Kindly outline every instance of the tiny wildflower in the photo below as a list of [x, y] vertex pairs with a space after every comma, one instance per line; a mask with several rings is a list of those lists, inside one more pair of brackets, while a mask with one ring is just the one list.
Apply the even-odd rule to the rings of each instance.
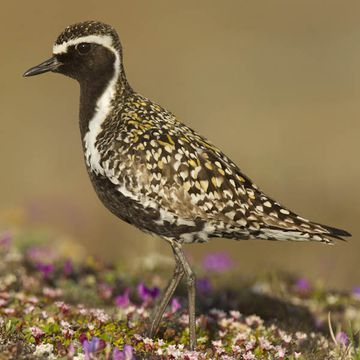
[[35, 264], [38, 271], [40, 271], [45, 278], [48, 278], [54, 270], [54, 265], [49, 263], [45, 263], [39, 262]]
[[244, 360], [255, 360], [256, 358], [254, 354], [250, 352], [248, 352], [244, 354], [242, 358]]
[[48, 343], [47, 344], [43, 344], [37, 345], [33, 354], [35, 356], [41, 358], [51, 359], [56, 359], [56, 358], [53, 353], [53, 345]]
[[118, 350], [120, 349], [114, 348], [112, 356], [112, 360], [130, 360], [134, 359], [133, 352], [133, 347], [129, 345], [125, 345], [123, 351]]
[[360, 286], [356, 286], [358, 287], [354, 287], [352, 291], [352, 293], [353, 297], [359, 300], [360, 300]]
[[344, 332], [341, 331], [337, 333], [336, 337], [336, 341], [340, 344], [346, 346], [347, 346], [349, 342], [349, 338], [347, 334]]
[[10, 247], [12, 239], [12, 235], [8, 230], [0, 235], [0, 248], [8, 249]]
[[34, 262], [44, 262], [42, 261], [50, 262], [54, 261], [58, 256], [55, 252], [51, 247], [37, 246], [36, 246], [29, 249], [28, 250], [26, 254], [27, 257]]
[[73, 272], [74, 270], [72, 261], [69, 259], [68, 259], [64, 262], [63, 271], [65, 276], [71, 276], [69, 275], [73, 274]]
[[120, 308], [125, 308], [129, 306], [130, 302], [129, 295], [130, 291], [127, 287], [122, 295], [120, 295], [116, 296], [115, 301], [116, 306]]
[[144, 285], [143, 283], [139, 283], [137, 287], [137, 289], [138, 295], [143, 302], [151, 300], [153, 300], [159, 295], [160, 291], [158, 287], [149, 288]]
[[247, 317], [246, 317], [245, 321], [248, 326], [254, 326], [256, 327], [262, 324], [263, 322], [263, 321], [259, 316], [255, 315], [251, 315]]
[[296, 281], [295, 286], [296, 290], [300, 293], [304, 294], [308, 293], [311, 289], [311, 288], [310, 284], [308, 280], [304, 278], [300, 278]]
[[67, 314], [70, 310], [70, 306], [61, 301], [56, 301], [55, 304], [59, 309], [62, 314]]
[[82, 344], [85, 355], [85, 357], [89, 357], [91, 353], [95, 353], [105, 348], [105, 342], [97, 337], [95, 335], [89, 342], [86, 338]]
[[204, 270], [206, 271], [223, 272], [233, 267], [233, 262], [227, 253], [223, 252], [219, 252], [217, 253], [213, 253], [206, 256], [203, 260], [202, 265]]
[[113, 287], [106, 283], [100, 283], [98, 286], [98, 292], [101, 298], [104, 300], [110, 299], [113, 293]]
[[29, 328], [31, 329], [30, 330], [32, 335], [35, 339], [36, 340], [38, 340], [45, 335], [45, 332], [38, 327], [34, 326]]
[[181, 307], [181, 303], [179, 302], [178, 298], [174, 297], [171, 302], [171, 312], [174, 313], [178, 311]]
[[44, 287], [43, 290], [43, 294], [48, 297], [51, 298], [56, 298], [60, 297], [63, 293], [63, 291], [62, 290], [58, 288], [54, 288]]
[[204, 295], [206, 295], [211, 292], [212, 288], [212, 286], [210, 280], [206, 277], [201, 277], [203, 278], [198, 278], [196, 281], [196, 286], [200, 293]]

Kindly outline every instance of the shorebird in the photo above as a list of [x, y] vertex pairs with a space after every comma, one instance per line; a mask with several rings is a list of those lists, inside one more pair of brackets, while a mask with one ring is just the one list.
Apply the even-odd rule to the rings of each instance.
[[205, 138], [181, 122], [169, 111], [134, 91], [129, 84], [124, 71], [122, 47], [117, 32], [109, 25], [94, 20], [68, 26], [58, 37], [53, 46], [53, 57], [25, 72], [26, 77], [51, 71], [76, 79], [80, 85], [80, 130], [86, 166], [95, 191], [102, 202], [116, 216], [146, 232], [163, 238], [170, 244], [175, 258], [175, 267], [173, 276], [158, 303], [150, 319], [149, 336], [153, 337], [157, 331], [164, 312], [181, 279], [185, 276], [188, 290], [190, 349], [196, 348], [195, 295], [195, 276], [183, 252], [182, 244], [205, 242], [212, 238], [312, 241], [330, 244], [335, 239], [350, 236], [349, 232], [310, 221], [296, 214], [264, 194], [221, 150]]

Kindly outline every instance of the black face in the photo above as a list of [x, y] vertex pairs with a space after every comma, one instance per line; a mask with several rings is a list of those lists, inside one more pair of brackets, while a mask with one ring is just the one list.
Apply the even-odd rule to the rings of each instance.
[[36, 75], [50, 71], [60, 73], [75, 79], [78, 80], [81, 85], [93, 84], [97, 83], [101, 78], [105, 83], [112, 78], [114, 74], [114, 65], [116, 58], [114, 53], [107, 48], [99, 44], [83, 42], [79, 44], [68, 46], [65, 53], [56, 54], [51, 58], [40, 64], [30, 69], [23, 74], [27, 77]]
[[81, 83], [92, 81], [100, 77], [107, 78], [111, 78], [114, 71], [114, 67], [115, 57], [114, 53], [105, 47], [98, 44], [84, 42], [68, 47], [66, 53], [63, 53], [55, 55], [56, 60], [58, 61], [60, 65], [52, 71], [64, 74], [77, 80]]

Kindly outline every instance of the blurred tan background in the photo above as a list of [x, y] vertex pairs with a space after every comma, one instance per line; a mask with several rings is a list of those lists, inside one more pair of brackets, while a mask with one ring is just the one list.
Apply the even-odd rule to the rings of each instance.
[[111, 24], [118, 29], [125, 51], [125, 65], [130, 82], [136, 90], [173, 111], [185, 122], [206, 136], [219, 146], [267, 193], [299, 213], [316, 221], [346, 229], [354, 235], [350, 241], [332, 247], [306, 243], [238, 242], [217, 239], [206, 245], [193, 245], [186, 250], [196, 261], [206, 252], [222, 250], [231, 253], [243, 274], [276, 269], [288, 270], [313, 279], [320, 278], [329, 285], [347, 288], [360, 284], [359, 192], [360, 176], [359, 154], [360, 118], [360, 4], [359, 0], [337, 1], [328, 0], [260, 1], [249, 0], [153, 1], [32, 1], [32, 2], [8, 1], [2, 4], [0, 27], [1, 61], [0, 116], [1, 120], [0, 147], [2, 171], [0, 190], [2, 217], [12, 220], [20, 209], [26, 213], [26, 221], [33, 226], [45, 226], [75, 238], [92, 252], [111, 259], [120, 258], [130, 261], [136, 256], [158, 251], [170, 255], [169, 249], [161, 240], [152, 238], [121, 222], [103, 208], [92, 189], [84, 167], [78, 125], [79, 86], [73, 81], [59, 75], [49, 74], [25, 80], [20, 76], [25, 70], [50, 56], [53, 42], [65, 26], [78, 21], [98, 19]]

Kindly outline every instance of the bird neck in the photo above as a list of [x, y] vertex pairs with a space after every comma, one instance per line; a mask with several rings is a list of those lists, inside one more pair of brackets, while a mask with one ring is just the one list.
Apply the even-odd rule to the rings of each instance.
[[106, 118], [113, 108], [115, 103], [117, 108], [123, 103], [127, 95], [132, 92], [132, 90], [126, 79], [125, 72], [122, 64], [120, 64], [119, 69], [115, 68], [108, 72], [100, 74], [102, 76], [93, 76], [80, 82], [80, 117], [79, 115], [81, 136], [83, 140], [84, 137], [89, 130], [89, 123], [96, 117], [101, 117]]

